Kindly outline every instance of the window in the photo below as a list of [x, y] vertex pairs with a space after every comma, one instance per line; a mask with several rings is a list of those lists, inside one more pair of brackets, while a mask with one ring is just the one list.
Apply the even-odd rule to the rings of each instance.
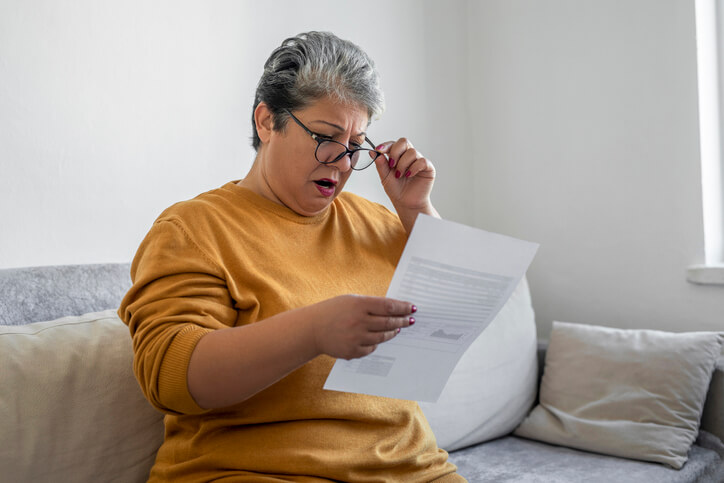
[[724, 122], [724, 0], [696, 0], [697, 63], [698, 67], [700, 133], [705, 253], [705, 265], [689, 267], [688, 279], [695, 283], [705, 283], [724, 284], [724, 137], [721, 132]]

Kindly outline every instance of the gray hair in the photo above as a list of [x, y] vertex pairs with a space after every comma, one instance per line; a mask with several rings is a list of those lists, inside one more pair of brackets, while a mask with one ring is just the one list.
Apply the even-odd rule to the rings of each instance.
[[315, 101], [325, 97], [329, 97], [343, 103], [357, 104], [367, 109], [369, 120], [379, 116], [384, 111], [384, 97], [379, 84], [379, 77], [373, 62], [365, 52], [352, 42], [340, 39], [332, 33], [310, 31], [284, 40], [280, 46], [274, 50], [265, 63], [264, 70], [257, 87], [252, 115], [252, 124], [253, 130], [252, 145], [256, 151], [262, 145], [255, 125], [253, 112], [260, 102], [264, 102], [270, 109], [275, 130], [284, 130], [289, 117], [286, 111], [302, 109]]

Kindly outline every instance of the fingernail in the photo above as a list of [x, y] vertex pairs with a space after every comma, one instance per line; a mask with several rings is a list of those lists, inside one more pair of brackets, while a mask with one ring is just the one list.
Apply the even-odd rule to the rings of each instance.
[[397, 332], [399, 334], [401, 330], [401, 328], [397, 328], [396, 330], [396, 334]]
[[409, 324], [410, 326], [415, 324], [415, 319], [414, 317], [410, 317], [409, 320]]
[[409, 170], [405, 173], [405, 177], [409, 177], [411, 176], [411, 172]]
[[415, 313], [417, 311], [417, 307], [414, 305], [412, 305], [411, 310], [412, 313]]
[[379, 144], [381, 145], [378, 145], [375, 149], [379, 151], [384, 147], [384, 144]]
[[401, 176], [401, 172], [398, 170], [396, 170], [395, 176], [396, 178], [400, 178]]
[[390, 168], [394, 167], [394, 161], [390, 156], [389, 161], [389, 166]]

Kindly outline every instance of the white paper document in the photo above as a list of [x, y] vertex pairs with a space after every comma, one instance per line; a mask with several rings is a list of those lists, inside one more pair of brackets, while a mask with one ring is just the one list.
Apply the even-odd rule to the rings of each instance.
[[387, 297], [408, 301], [417, 306], [414, 325], [403, 329], [396, 337], [381, 345], [370, 355], [349, 361], [338, 359], [326, 380], [325, 389], [428, 402], [437, 400], [456, 364], [464, 352], [492, 321], [516, 288], [531, 262], [538, 248], [538, 244], [419, 214], [387, 291]]

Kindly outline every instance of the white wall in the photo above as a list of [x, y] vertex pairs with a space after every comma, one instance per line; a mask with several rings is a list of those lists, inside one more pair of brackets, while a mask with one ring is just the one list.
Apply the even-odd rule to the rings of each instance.
[[[254, 156], [248, 142], [253, 91], [266, 57], [283, 38], [310, 29], [331, 30], [362, 45], [379, 64], [388, 110], [369, 130], [375, 142], [407, 135], [435, 164], [439, 173], [433, 200], [444, 217], [542, 243], [529, 275], [540, 333], [546, 337], [552, 320], [677, 330], [724, 329], [724, 293], [721, 287], [689, 285], [685, 280], [686, 266], [703, 261], [693, 2], [677, 0], [540, 0], [368, 1], [363, 4], [335, 1], [79, 1], [75, 2], [0, 0], [0, 267], [129, 260], [154, 218], [165, 206], [244, 175]], [[347, 187], [379, 201], [385, 201], [372, 169], [357, 175]]]
[[[76, 2], [0, 0], [0, 259], [0, 267], [130, 260], [153, 220], [166, 206], [245, 175], [255, 155], [249, 145], [252, 98], [266, 58], [283, 39], [306, 30], [330, 30], [361, 45], [377, 62], [387, 100], [387, 112], [368, 131], [376, 143], [405, 136], [438, 165], [439, 177], [435, 200], [439, 210], [451, 218], [472, 223], [472, 184], [461, 191], [457, 165], [468, 163], [464, 141], [448, 118], [464, 119], [465, 112], [460, 93], [452, 103], [436, 93], [446, 84], [446, 70], [465, 64], [463, 51], [440, 57], [442, 68], [428, 59], [427, 51], [466, 41], [465, 32], [456, 28], [463, 17], [455, 19], [431, 2], [401, 1], [369, 1], [362, 7], [339, 1], [109, 1], [82, 0]], [[387, 202], [373, 168], [355, 175], [347, 188], [382, 202]], [[450, 20], [430, 29], [428, 9], [441, 11]]]
[[471, 77], [477, 81], [470, 89], [471, 108], [479, 114], [474, 127], [480, 134], [474, 146], [476, 225], [542, 243], [528, 275], [540, 334], [547, 337], [552, 320], [672, 330], [724, 330], [724, 287], [690, 285], [684, 280], [687, 265], [704, 262], [698, 130], [694, 2], [663, 0], [491, 0], [469, 4]]

